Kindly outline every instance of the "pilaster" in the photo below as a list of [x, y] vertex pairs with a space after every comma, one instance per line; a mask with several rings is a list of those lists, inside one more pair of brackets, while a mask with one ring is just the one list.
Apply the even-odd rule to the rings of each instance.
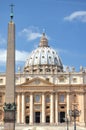
[[24, 125], [25, 121], [25, 95], [26, 94], [22, 93], [22, 114], [21, 121]]
[[55, 93], [55, 123], [58, 124], [58, 93]]
[[85, 116], [84, 118], [85, 113], [84, 102], [84, 93], [81, 93], [80, 96], [80, 108], [81, 112], [80, 117], [80, 124], [81, 126], [85, 126]]
[[50, 98], [50, 123], [53, 124], [54, 122], [54, 95], [55, 94], [51, 93]]
[[18, 92], [17, 99], [17, 123], [20, 123], [20, 94]]
[[46, 94], [42, 93], [42, 123], [45, 123], [45, 95]]
[[30, 93], [30, 124], [33, 124], [33, 93]]
[[69, 112], [70, 106], [69, 102], [70, 100], [69, 99], [70, 97], [68, 92], [67, 94], [67, 115], [69, 118]]

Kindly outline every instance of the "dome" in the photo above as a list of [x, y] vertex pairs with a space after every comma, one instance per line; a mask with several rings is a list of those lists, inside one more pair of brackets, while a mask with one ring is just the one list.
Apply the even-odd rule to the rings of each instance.
[[31, 66], [47, 66], [47, 67], [51, 66], [58, 67], [60, 72], [61, 71], [63, 70], [63, 66], [59, 56], [58, 55], [56, 51], [52, 48], [48, 46], [48, 41], [45, 35], [45, 33], [43, 33], [42, 37], [41, 37], [39, 45], [37, 49], [33, 50], [31, 54], [29, 56], [25, 64], [25, 70], [28, 70], [28, 72], [30, 67], [31, 69]]

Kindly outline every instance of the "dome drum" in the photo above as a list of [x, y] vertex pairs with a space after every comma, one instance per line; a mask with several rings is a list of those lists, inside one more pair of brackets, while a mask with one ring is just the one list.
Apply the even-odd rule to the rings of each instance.
[[54, 65], [38, 65], [40, 66], [37, 65], [36, 67], [36, 65], [32, 67], [28, 66], [25, 68], [24, 72], [28, 72], [30, 74], [34, 74], [32, 73], [37, 74], [37, 73], [40, 74], [47, 74], [48, 73], [53, 74], [57, 74], [58, 72], [62, 72], [62, 69], [59, 65], [58, 67]]

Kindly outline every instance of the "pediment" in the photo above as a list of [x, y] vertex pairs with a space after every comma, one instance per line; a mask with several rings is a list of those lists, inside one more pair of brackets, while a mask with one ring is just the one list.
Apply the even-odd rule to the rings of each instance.
[[52, 83], [50, 83], [50, 82], [40, 78], [35, 78], [33, 79], [32, 79], [22, 84], [21, 86], [50, 86], [48, 87], [53, 86], [55, 85]]

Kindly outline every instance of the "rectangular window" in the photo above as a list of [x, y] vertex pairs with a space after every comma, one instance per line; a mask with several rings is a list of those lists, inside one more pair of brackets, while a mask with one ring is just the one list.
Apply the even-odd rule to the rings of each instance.
[[47, 81], [49, 81], [49, 78], [46, 78]]
[[30, 102], [30, 97], [28, 96], [27, 95], [25, 99], [27, 104], [28, 103]]
[[29, 78], [26, 78], [26, 82], [30, 81], [29, 80]]
[[38, 94], [34, 96], [34, 101], [35, 103], [39, 103], [41, 100], [41, 95]]
[[46, 97], [46, 103], [50, 103], [50, 98], [48, 94]]
[[61, 103], [64, 102], [64, 95], [60, 95], [60, 101]]
[[77, 82], [77, 78], [73, 78], [73, 82], [76, 83]]
[[3, 83], [3, 79], [1, 77], [0, 82], [1, 83]]
[[60, 78], [62, 79], [59, 79], [59, 82], [64, 82], [64, 78]]
[[29, 106], [26, 106], [26, 109], [29, 109]]

